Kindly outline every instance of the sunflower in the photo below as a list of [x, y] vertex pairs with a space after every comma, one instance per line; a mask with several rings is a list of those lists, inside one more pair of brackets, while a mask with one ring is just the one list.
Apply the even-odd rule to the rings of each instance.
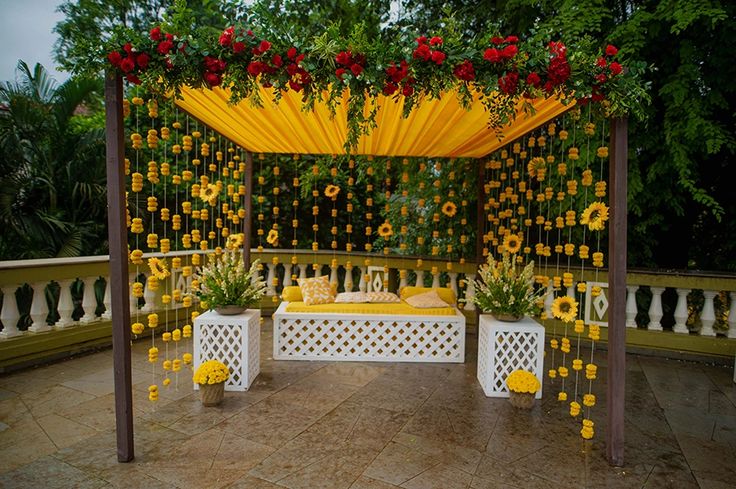
[[447, 216], [450, 217], [454, 217], [457, 212], [457, 205], [450, 201], [447, 201], [442, 207], [442, 213]]
[[388, 222], [384, 222], [384, 223], [380, 225], [377, 232], [378, 232], [379, 236], [383, 238], [387, 238], [393, 235], [393, 229], [390, 223]]
[[200, 190], [199, 196], [201, 200], [211, 205], [215, 204], [219, 195], [219, 191], [217, 185], [212, 184], [208, 184], [208, 185]]
[[149, 258], [148, 263], [152, 276], [155, 276], [157, 279], [162, 280], [169, 276], [171, 274], [167, 268], [166, 260], [163, 258], [157, 258]]
[[603, 230], [605, 227], [605, 223], [608, 219], [608, 208], [603, 202], [594, 202], [584, 210], [581, 216], [580, 221], [581, 224], [585, 225], [587, 224], [590, 230], [597, 231]]
[[578, 304], [576, 300], [569, 296], [563, 296], [555, 299], [552, 304], [551, 309], [553, 316], [565, 322], [571, 322], [575, 320], [578, 310]]
[[266, 241], [270, 244], [275, 246], [277, 244], [279, 235], [278, 231], [274, 229], [270, 230], [267, 236]]
[[325, 187], [324, 194], [325, 196], [332, 199], [336, 198], [341, 189], [340, 188], [339, 186], [329, 184], [326, 188]]
[[518, 235], [513, 234], [509, 234], [504, 237], [503, 242], [504, 249], [508, 252], [514, 254], [518, 252], [521, 248], [522, 240]]

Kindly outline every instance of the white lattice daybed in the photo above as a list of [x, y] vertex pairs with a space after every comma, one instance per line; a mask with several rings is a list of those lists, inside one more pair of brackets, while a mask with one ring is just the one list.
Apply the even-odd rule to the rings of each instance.
[[465, 316], [455, 306], [430, 310], [414, 308], [403, 302], [395, 304], [353, 304], [305, 306], [301, 303], [282, 302], [274, 315], [274, 360], [308, 360], [463, 363], [465, 351]]

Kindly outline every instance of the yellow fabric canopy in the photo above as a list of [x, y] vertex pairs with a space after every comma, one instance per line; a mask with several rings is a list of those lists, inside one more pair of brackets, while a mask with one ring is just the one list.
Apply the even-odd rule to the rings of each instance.
[[[388, 97], [378, 96], [377, 126], [368, 136], [362, 136], [354, 154], [393, 156], [463, 157], [482, 157], [563, 113], [570, 108], [553, 98], [534, 100], [535, 115], [527, 116], [519, 108], [518, 117], [503, 129], [503, 137], [500, 141], [495, 132], [487, 126], [488, 112], [478, 99], [474, 100], [470, 110], [465, 110], [459, 103], [455, 93], [448, 93], [440, 99], [425, 100], [406, 117], [402, 117], [403, 97], [397, 102]], [[273, 91], [260, 87], [264, 108], [254, 108], [246, 99], [235, 105], [228, 104], [229, 90], [218, 88], [212, 89], [192, 89], [186, 86], [182, 91], [183, 99], [176, 101], [182, 109], [245, 149], [254, 153], [343, 154], [347, 131], [346, 103], [338, 105], [335, 117], [331, 119], [326, 103], [316, 103], [314, 111], [303, 111], [300, 94], [292, 91], [286, 92], [278, 104], [272, 103]]]

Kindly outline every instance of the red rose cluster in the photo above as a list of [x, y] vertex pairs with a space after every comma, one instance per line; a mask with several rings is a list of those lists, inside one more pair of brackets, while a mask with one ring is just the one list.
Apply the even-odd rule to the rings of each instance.
[[353, 76], [358, 77], [364, 70], [366, 62], [366, 57], [362, 54], [354, 54], [349, 50], [341, 51], [335, 58], [336, 62], [339, 67], [335, 70], [335, 75], [339, 80], [343, 80], [344, 75], [350, 72]]
[[517, 36], [508, 36], [505, 38], [497, 36], [491, 37], [491, 42], [495, 47], [486, 49], [483, 56], [484, 60], [494, 63], [502, 63], [513, 59], [517, 55], [518, 49], [517, 44], [519, 40]]
[[247, 48], [245, 40], [249, 38], [254, 38], [254, 33], [250, 30], [245, 31], [245, 37], [242, 31], [236, 35], [233, 25], [225, 29], [219, 38], [219, 44], [224, 47], [230, 47], [235, 54], [242, 53]]
[[203, 77], [208, 84], [213, 87], [218, 86], [222, 83], [222, 74], [227, 66], [225, 61], [209, 56], [205, 56], [204, 61], [204, 73]]
[[442, 37], [435, 36], [429, 39], [429, 44], [426, 36], [422, 36], [416, 39], [418, 45], [413, 52], [413, 58], [419, 60], [426, 62], [432, 62], [440, 66], [446, 58], [446, 54], [440, 50], [440, 46], [444, 43]]
[[605, 97], [601, 91], [602, 86], [611, 79], [623, 72], [623, 68], [620, 63], [611, 60], [618, 52], [618, 48], [610, 44], [605, 47], [604, 55], [599, 57], [596, 61], [596, 68], [595, 83], [593, 84], [591, 96], [580, 100], [583, 105], [589, 101], [598, 102], [602, 101]]
[[456, 66], [453, 70], [453, 74], [459, 79], [465, 81], [471, 81], [475, 80], [475, 71], [473, 65], [471, 61], [466, 59], [461, 63]]
[[547, 71], [547, 75], [548, 81], [545, 85], [545, 91], [552, 92], [554, 87], [564, 84], [569, 78], [571, 73], [571, 69], [567, 60], [566, 55], [567, 49], [565, 45], [559, 41], [557, 42], [551, 41], [548, 46], [552, 57], [550, 60]]
[[300, 65], [306, 55], [302, 54], [298, 54], [296, 47], [292, 47], [287, 50], [287, 57], [289, 62], [286, 66], [286, 71], [289, 76], [289, 87], [297, 92], [299, 92], [307, 85], [311, 83], [311, 75]]
[[[111, 64], [122, 71], [128, 81], [135, 84], [140, 84], [141, 82], [139, 75], [148, 69], [151, 60], [153, 56], [145, 51], [137, 51], [129, 41], [119, 50], [110, 52], [107, 57]], [[162, 32], [160, 26], [155, 26], [149, 33], [150, 40], [154, 42], [150, 52], [164, 57], [166, 66], [169, 69], [174, 68], [168, 56], [174, 48], [175, 44], [173, 34]], [[180, 50], [184, 50], [186, 46], [182, 46]]]
[[406, 60], [401, 60], [398, 66], [395, 62], [391, 62], [390, 66], [385, 71], [387, 78], [386, 82], [382, 91], [384, 95], [389, 96], [394, 94], [399, 90], [399, 86], [403, 83], [403, 87], [402, 92], [404, 96], [411, 96], [414, 91], [413, 87], [415, 80], [409, 73], [409, 66]]

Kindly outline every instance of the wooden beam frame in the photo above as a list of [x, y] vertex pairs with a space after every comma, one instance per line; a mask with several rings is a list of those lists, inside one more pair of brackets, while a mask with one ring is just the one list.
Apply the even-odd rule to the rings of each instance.
[[117, 457], [119, 462], [129, 462], [134, 459], [133, 414], [132, 400], [130, 311], [128, 288], [128, 261], [126, 211], [124, 148], [123, 97], [122, 78], [110, 70], [105, 77], [106, 137], [106, 153], [109, 249], [110, 263], [110, 283], [112, 319], [112, 339], [113, 345], [115, 408], [117, 447]]
[[627, 200], [628, 124], [626, 118], [615, 118], [611, 120], [610, 141], [609, 181], [610, 195], [609, 246], [608, 254], [609, 268], [608, 279], [609, 283], [608, 336], [607, 410], [606, 455], [610, 465], [624, 466], [624, 429], [626, 350], [626, 315], [625, 311], [626, 297], [627, 245]]

